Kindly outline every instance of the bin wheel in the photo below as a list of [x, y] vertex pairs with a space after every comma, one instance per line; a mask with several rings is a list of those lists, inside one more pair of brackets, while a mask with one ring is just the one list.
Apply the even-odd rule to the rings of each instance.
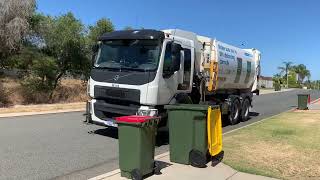
[[221, 151], [220, 153], [213, 157], [212, 158], [212, 162], [211, 166], [214, 167], [222, 161], [224, 156], [224, 151]]
[[246, 98], [243, 102], [242, 104], [241, 115], [241, 121], [246, 121], [250, 118], [249, 113], [250, 107], [250, 103], [249, 99]]
[[132, 169], [131, 176], [132, 180], [143, 180], [143, 177], [140, 171], [141, 170], [135, 169], [133, 171]]
[[206, 167], [207, 159], [207, 155], [197, 150], [192, 150], [189, 155], [190, 162], [191, 166], [199, 168], [204, 168]]
[[239, 100], [238, 99], [234, 99], [232, 102], [230, 112], [228, 116], [229, 123], [232, 125], [234, 125], [238, 123], [239, 121], [240, 113], [240, 109], [241, 105]]
[[161, 175], [162, 173], [161, 172], [161, 168], [159, 162], [155, 161], [154, 164], [154, 174], [157, 175]]

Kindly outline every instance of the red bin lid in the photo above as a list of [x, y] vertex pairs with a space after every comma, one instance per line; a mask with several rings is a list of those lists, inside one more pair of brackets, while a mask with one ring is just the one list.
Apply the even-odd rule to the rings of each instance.
[[127, 116], [117, 117], [115, 118], [117, 122], [133, 123], [143, 123], [151, 119], [156, 118], [152, 116], [146, 116], [130, 115], [132, 116]]

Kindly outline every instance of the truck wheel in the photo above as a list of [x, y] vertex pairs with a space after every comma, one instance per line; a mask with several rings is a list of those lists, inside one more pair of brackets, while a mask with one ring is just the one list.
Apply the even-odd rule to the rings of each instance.
[[232, 102], [230, 112], [228, 116], [229, 123], [232, 125], [234, 125], [238, 123], [239, 122], [240, 114], [241, 113], [240, 110], [241, 105], [239, 99], [234, 99]]
[[241, 121], [246, 121], [248, 120], [250, 116], [249, 117], [250, 103], [249, 99], [246, 98], [243, 102], [242, 104], [241, 113]]

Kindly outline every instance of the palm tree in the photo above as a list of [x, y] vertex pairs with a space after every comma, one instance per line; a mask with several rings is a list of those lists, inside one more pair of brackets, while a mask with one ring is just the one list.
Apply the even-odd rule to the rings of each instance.
[[306, 67], [304, 64], [300, 64], [296, 66], [293, 66], [292, 68], [298, 75], [298, 80], [300, 84], [303, 82], [306, 77], [307, 77], [309, 80], [311, 75], [310, 72]]
[[289, 75], [289, 71], [291, 68], [293, 63], [289, 61], [285, 61], [283, 62], [284, 66], [281, 66], [277, 68], [282, 72], [280, 72], [281, 74], [285, 72], [286, 81], [287, 83], [286, 87], [288, 88], [289, 82], [289, 78], [288, 73]]

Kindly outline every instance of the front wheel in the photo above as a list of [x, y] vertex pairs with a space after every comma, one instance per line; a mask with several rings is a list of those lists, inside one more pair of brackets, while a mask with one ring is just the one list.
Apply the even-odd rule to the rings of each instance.
[[230, 110], [228, 117], [229, 123], [232, 125], [234, 125], [238, 123], [239, 122], [240, 114], [240, 109], [241, 105], [239, 99], [234, 99], [232, 102]]

